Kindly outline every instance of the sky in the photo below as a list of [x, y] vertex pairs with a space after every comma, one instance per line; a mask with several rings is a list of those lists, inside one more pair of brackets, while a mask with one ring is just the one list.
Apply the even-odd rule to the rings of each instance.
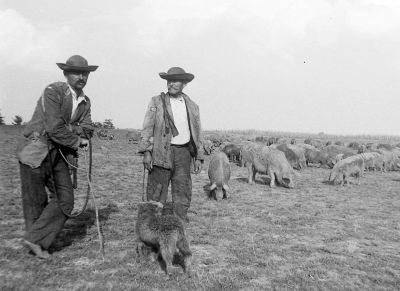
[[166, 82], [157, 75], [177, 65], [196, 76], [183, 91], [199, 105], [203, 130], [259, 130], [310, 133], [400, 135], [400, 1], [396, 0], [279, 0], [125, 0], [104, 1], [0, 0], [0, 113], [9, 124], [15, 115], [21, 115], [26, 122], [30, 119], [39, 96], [47, 85], [56, 81], [66, 81], [56, 62], [65, 62], [71, 55], [79, 54], [85, 57], [91, 65], [98, 65], [100, 69], [90, 74], [85, 90], [92, 102], [92, 120], [101, 122], [110, 118], [117, 128], [141, 128], [146, 108], [150, 98], [166, 90]]

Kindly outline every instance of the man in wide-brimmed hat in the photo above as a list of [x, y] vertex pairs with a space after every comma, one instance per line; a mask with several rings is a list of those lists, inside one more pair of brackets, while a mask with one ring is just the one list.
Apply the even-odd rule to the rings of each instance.
[[[151, 99], [146, 112], [139, 147], [139, 153], [144, 153], [143, 162], [148, 172], [147, 199], [165, 202], [167, 199], [169, 182], [171, 182], [171, 191], [176, 213], [185, 221], [188, 222], [187, 212], [190, 206], [192, 193], [191, 168], [191, 163], [196, 174], [200, 172], [202, 168], [203, 157], [202, 134], [199, 109], [198, 105], [182, 92], [184, 87], [193, 80], [194, 75], [185, 72], [182, 68], [172, 67], [167, 72], [159, 74], [161, 78], [167, 80], [168, 92], [159, 94]], [[154, 197], [155, 190], [161, 183], [162, 191], [160, 197]]]
[[[81, 56], [73, 55], [64, 63], [56, 63], [63, 72], [67, 82], [56, 82], [49, 85], [45, 88], [38, 101], [32, 117], [24, 131], [24, 140], [21, 144], [17, 153], [20, 164], [20, 170], [22, 189], [22, 200], [26, 231], [22, 243], [39, 258], [45, 258], [49, 257], [48, 249], [57, 235], [61, 230], [67, 218], [67, 214], [72, 211], [74, 202], [73, 187], [68, 164], [76, 154], [78, 147], [86, 147], [93, 133], [89, 98], [84, 94], [83, 89], [87, 82], [89, 73], [96, 70], [99, 66], [89, 66], [87, 60]], [[55, 198], [49, 201], [46, 188], [51, 192], [51, 196]]]

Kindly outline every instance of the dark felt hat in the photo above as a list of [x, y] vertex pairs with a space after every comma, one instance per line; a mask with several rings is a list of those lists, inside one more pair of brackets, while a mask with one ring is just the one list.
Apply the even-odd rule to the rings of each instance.
[[180, 81], [189, 82], [193, 80], [194, 79], [194, 75], [189, 73], [186, 73], [182, 68], [178, 67], [172, 67], [165, 73], [166, 72], [159, 73], [160, 77], [163, 79], [174, 81]]
[[56, 63], [58, 67], [64, 71], [75, 71], [90, 72], [94, 71], [99, 67], [97, 66], [89, 66], [87, 60], [81, 56], [79, 55], [73, 55], [65, 62], [67, 63]]

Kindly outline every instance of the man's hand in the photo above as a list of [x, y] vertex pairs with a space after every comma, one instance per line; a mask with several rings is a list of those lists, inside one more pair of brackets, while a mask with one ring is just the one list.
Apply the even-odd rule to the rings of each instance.
[[195, 160], [194, 167], [194, 174], [199, 174], [201, 172], [202, 168], [202, 162], [199, 160]]
[[145, 153], [144, 151], [143, 163], [145, 168], [150, 172], [152, 170], [153, 164], [152, 159], [151, 152], [147, 151]]

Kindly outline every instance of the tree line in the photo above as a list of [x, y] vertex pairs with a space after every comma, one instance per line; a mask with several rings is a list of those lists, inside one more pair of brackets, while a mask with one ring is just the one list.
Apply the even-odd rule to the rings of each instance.
[[[21, 116], [19, 115], [15, 115], [14, 119], [13, 117], [12, 125], [21, 125], [23, 124], [23, 120]], [[0, 111], [0, 125], [4, 125], [6, 124], [4, 118], [4, 117], [1, 113]]]

